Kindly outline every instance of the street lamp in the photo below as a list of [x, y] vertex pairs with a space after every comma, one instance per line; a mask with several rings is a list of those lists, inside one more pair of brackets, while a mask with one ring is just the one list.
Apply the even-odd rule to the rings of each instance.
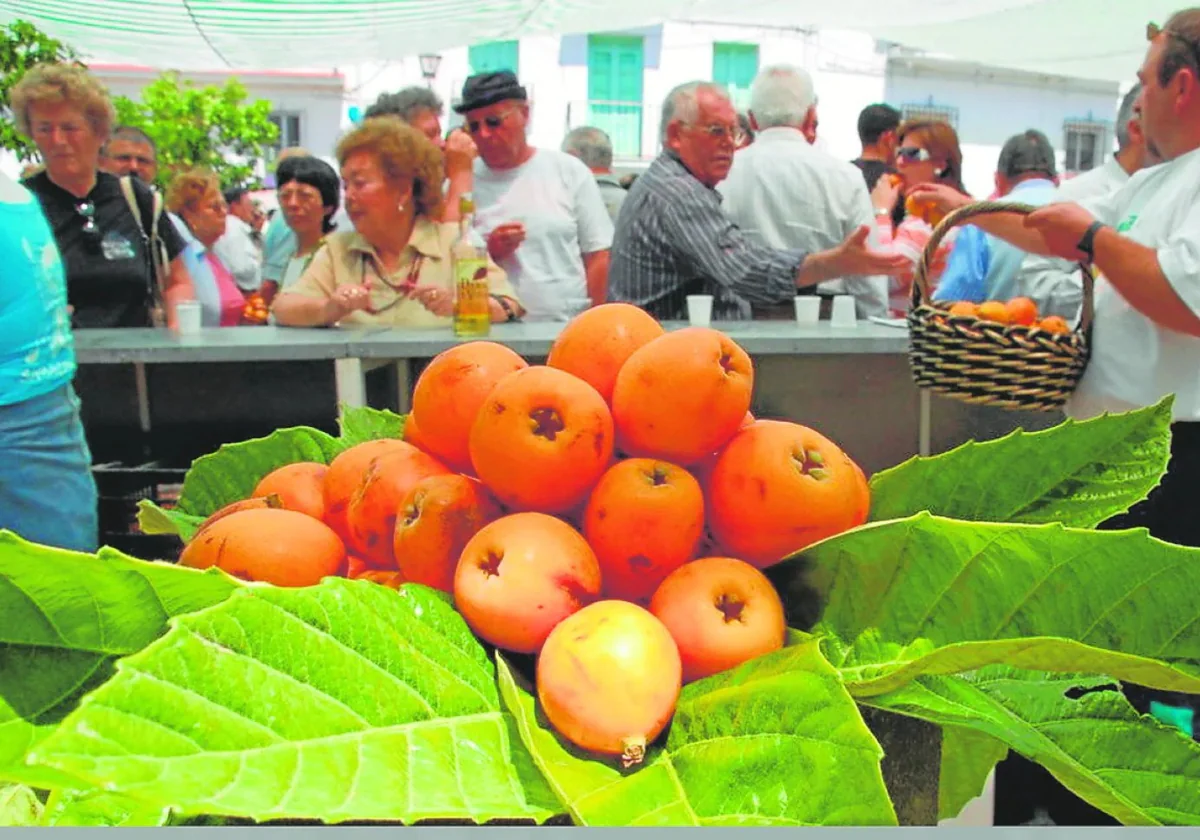
[[432, 82], [436, 77], [442, 58], [439, 54], [421, 54], [419, 58], [421, 73], [428, 87], [432, 87]]

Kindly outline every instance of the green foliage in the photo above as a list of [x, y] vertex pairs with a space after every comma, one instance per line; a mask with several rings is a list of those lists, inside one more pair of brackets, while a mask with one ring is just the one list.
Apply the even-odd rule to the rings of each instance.
[[266, 147], [276, 139], [279, 130], [269, 119], [272, 104], [264, 99], [247, 104], [248, 91], [236, 78], [230, 78], [223, 86], [209, 85], [201, 87], [182, 79], [177, 72], [168, 71], [143, 89], [140, 102], [117, 96], [114, 101], [119, 123], [140, 128], [155, 141], [158, 151], [159, 185], [165, 188], [173, 175], [193, 167], [204, 167], [217, 172], [223, 187], [242, 186], [253, 188], [261, 185], [255, 175], [255, 164], [263, 158]]
[[26, 21], [19, 19], [7, 24], [0, 24], [0, 149], [6, 149], [14, 153], [21, 162], [35, 161], [38, 157], [37, 148], [31, 140], [18, 132], [9, 106], [11, 89], [29, 69], [38, 64], [77, 60], [78, 56], [70, 47], [40, 31], [37, 27]]

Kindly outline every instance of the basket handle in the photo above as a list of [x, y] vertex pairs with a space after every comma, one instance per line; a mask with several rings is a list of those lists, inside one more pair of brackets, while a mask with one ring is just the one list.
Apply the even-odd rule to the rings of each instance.
[[[928, 274], [938, 247], [952, 228], [974, 217], [995, 213], [1014, 213], [1025, 217], [1039, 208], [1023, 203], [997, 201], [976, 201], [955, 209], [946, 215], [936, 226], [919, 259], [914, 275], [912, 301], [914, 308], [922, 303], [923, 299], [929, 297]], [[1094, 276], [1091, 267], [1080, 261], [1079, 266], [1082, 273], [1082, 285], [1083, 297], [1079, 323], [1076, 329], [1086, 331], [1090, 328], [1094, 312]]]

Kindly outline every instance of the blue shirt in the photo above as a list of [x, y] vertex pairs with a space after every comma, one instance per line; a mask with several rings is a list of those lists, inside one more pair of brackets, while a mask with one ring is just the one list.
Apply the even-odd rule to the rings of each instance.
[[263, 262], [262, 277], [264, 281], [271, 281], [282, 285], [282, 280], [288, 264], [298, 248], [296, 236], [284, 220], [282, 211], [277, 211], [266, 227], [263, 242]]
[[[938, 301], [966, 301], [980, 303], [990, 300], [1005, 301], [1012, 297], [1013, 282], [1027, 253], [1020, 249], [969, 224], [963, 228], [957, 236], [944, 272], [932, 297]], [[1056, 186], [1051, 180], [1036, 179], [1017, 184], [1003, 200], [1039, 206], [1049, 203], [1055, 194]]]
[[54, 237], [37, 200], [26, 188], [4, 177], [0, 182], [0, 405], [11, 405], [43, 395], [72, 382], [76, 367], [67, 303], [64, 267]]

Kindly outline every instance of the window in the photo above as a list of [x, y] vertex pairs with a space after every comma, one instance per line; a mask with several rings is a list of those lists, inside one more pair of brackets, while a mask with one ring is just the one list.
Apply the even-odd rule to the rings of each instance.
[[588, 45], [588, 123], [607, 132], [612, 143], [614, 154], [619, 157], [639, 157], [642, 145], [643, 108], [644, 45], [642, 36], [590, 35]]
[[953, 107], [936, 105], [931, 101], [927, 103], [901, 105], [901, 121], [939, 121], [948, 123], [951, 127], [957, 129], [958, 118], [959, 114], [958, 109]]
[[1081, 172], [1095, 168], [1102, 163], [1104, 142], [1107, 134], [1106, 126], [1100, 123], [1083, 121], [1065, 123], [1064, 128], [1065, 167], [1066, 171]]
[[268, 118], [278, 129], [278, 135], [273, 146], [276, 153], [284, 148], [301, 146], [301, 115], [293, 112], [275, 112], [270, 114]]
[[758, 44], [725, 42], [715, 42], [713, 46], [712, 80], [726, 88], [736, 106], [743, 108], [748, 104], [749, 89], [759, 69], [759, 49]]
[[469, 47], [468, 58], [472, 74], [505, 70], [510, 70], [515, 74], [519, 74], [519, 40], [507, 40], [484, 43]]

